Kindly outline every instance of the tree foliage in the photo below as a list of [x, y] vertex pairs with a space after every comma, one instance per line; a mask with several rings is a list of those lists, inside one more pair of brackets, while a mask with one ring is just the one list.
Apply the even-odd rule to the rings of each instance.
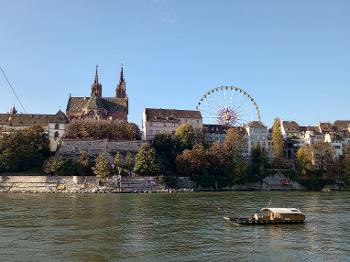
[[41, 167], [44, 160], [48, 157], [50, 153], [49, 148], [49, 141], [45, 132], [41, 127], [33, 126], [35, 127], [30, 127], [20, 130], [14, 130], [7, 134], [5, 132], [0, 138], [0, 171], [22, 171], [34, 168]]
[[150, 145], [148, 144], [143, 144], [136, 155], [135, 158], [134, 170], [133, 171], [141, 175], [157, 175], [162, 171], [162, 167], [158, 159], [157, 158], [155, 149]]
[[125, 140], [136, 140], [140, 139], [140, 131], [137, 125], [133, 123], [128, 123], [121, 121], [97, 120], [76, 120], [66, 125], [65, 136], [67, 138], [83, 138], [102, 139]]
[[159, 160], [166, 169], [168, 171], [174, 171], [175, 169], [176, 153], [176, 141], [173, 140], [170, 134], [163, 132], [161, 133], [156, 135], [153, 140], [152, 145], [156, 152], [157, 156]]
[[77, 160], [75, 164], [75, 168], [77, 175], [92, 175], [92, 167], [93, 165], [92, 160], [89, 154], [85, 151], [81, 151]]
[[281, 130], [280, 119], [278, 118], [277, 117], [274, 121], [272, 131], [272, 135], [273, 153], [274, 157], [277, 161], [281, 160], [283, 156], [284, 146], [284, 139]]
[[61, 157], [63, 156], [55, 157], [57, 156], [52, 156], [44, 162], [43, 167], [43, 172], [49, 175], [65, 176], [69, 176], [74, 174], [74, 167], [72, 162], [69, 158]]
[[268, 166], [268, 158], [266, 152], [261, 148], [259, 144], [257, 146], [252, 149], [252, 167], [251, 165], [252, 173], [253, 177], [262, 184], [264, 179], [264, 178], [268, 176], [268, 174], [266, 170]]
[[195, 138], [195, 134], [194, 130], [192, 126], [188, 124], [183, 124], [176, 129], [175, 133], [175, 137], [177, 141], [181, 151], [187, 149], [191, 149], [194, 144]]
[[109, 157], [107, 153], [103, 153], [99, 154], [96, 160], [95, 166], [93, 168], [93, 172], [95, 176], [99, 178], [104, 179], [112, 175], [113, 174], [111, 165], [110, 165], [109, 161]]
[[313, 163], [312, 165], [313, 155], [312, 148], [308, 145], [304, 145], [298, 149], [296, 156], [296, 161], [299, 172], [303, 175], [307, 175], [308, 174], [314, 170]]
[[128, 174], [132, 171], [134, 163], [134, 161], [131, 153], [129, 152], [128, 152], [125, 158], [125, 167], [128, 173]]

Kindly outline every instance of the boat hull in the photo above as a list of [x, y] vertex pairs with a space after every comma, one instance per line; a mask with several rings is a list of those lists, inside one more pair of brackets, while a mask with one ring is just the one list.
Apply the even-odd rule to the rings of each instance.
[[242, 225], [259, 225], [278, 224], [300, 224], [304, 223], [304, 220], [262, 220], [257, 220], [249, 218], [237, 218], [225, 217], [223, 218], [235, 224]]

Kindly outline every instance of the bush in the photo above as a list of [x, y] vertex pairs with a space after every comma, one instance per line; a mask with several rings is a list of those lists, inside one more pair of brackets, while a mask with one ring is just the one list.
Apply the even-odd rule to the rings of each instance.
[[53, 156], [44, 162], [43, 169], [44, 173], [51, 175], [64, 176], [73, 175], [74, 171], [74, 166], [71, 160], [67, 158], [61, 156], [57, 157]]
[[65, 135], [66, 138], [83, 138], [102, 139], [127, 140], [139, 140], [141, 135], [140, 136], [140, 131], [137, 125], [133, 123], [128, 123], [120, 121], [98, 120], [76, 120], [66, 126]]
[[49, 148], [49, 141], [44, 131], [41, 127], [31, 127], [20, 130], [13, 130], [8, 134], [3, 134], [0, 138], [0, 171], [22, 171], [31, 169], [41, 167], [44, 160], [48, 157], [50, 153]]

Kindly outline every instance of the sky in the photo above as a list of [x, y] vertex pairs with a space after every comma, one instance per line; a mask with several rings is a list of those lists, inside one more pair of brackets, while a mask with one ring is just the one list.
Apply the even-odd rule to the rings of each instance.
[[[104, 96], [114, 96], [119, 77], [120, 67], [123, 63], [129, 101], [129, 121], [140, 124], [144, 107], [159, 108], [194, 109], [202, 95], [211, 89], [222, 85], [237, 86], [247, 91], [256, 101], [260, 109], [262, 121], [270, 126], [276, 116], [286, 120], [294, 120], [303, 125], [313, 125], [321, 121], [333, 121], [337, 119], [350, 119], [350, 0], [295, 0], [291, 1], [271, 0], [138, 0], [50, 0], [0, 0], [0, 64], [16, 91], [28, 113], [55, 113], [60, 109], [65, 111], [69, 95], [76, 96], [89, 96], [96, 65], [99, 64], [99, 74]], [[4, 78], [0, 74], [0, 112], [7, 112], [14, 104], [19, 111], [23, 111]]]

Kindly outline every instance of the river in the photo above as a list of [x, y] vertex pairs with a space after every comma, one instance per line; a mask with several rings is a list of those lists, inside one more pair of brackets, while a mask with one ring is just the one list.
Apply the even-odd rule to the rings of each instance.
[[[317, 192], [224, 192], [220, 193], [147, 194], [93, 194], [89, 195], [79, 194], [72, 195], [56, 194], [0, 194], [0, 261], [350, 261], [350, 193], [336, 192], [325, 193]], [[236, 226], [223, 219], [218, 212], [218, 207], [224, 208], [230, 213], [240, 215], [249, 215], [254, 213], [257, 208], [265, 206], [271, 198], [274, 207], [298, 207], [307, 215], [305, 224], [288, 225]]]

